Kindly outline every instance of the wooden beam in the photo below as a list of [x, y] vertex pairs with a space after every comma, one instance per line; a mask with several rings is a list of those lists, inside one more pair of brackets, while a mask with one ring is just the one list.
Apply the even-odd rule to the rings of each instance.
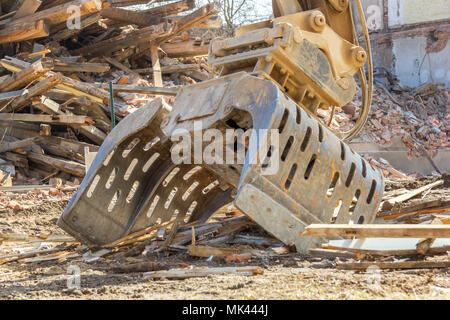
[[395, 213], [388, 215], [381, 216], [378, 218], [382, 218], [382, 219], [387, 221], [392, 220], [396, 220], [402, 218], [402, 219], [408, 217], [417, 215], [434, 214], [445, 213], [450, 212], [450, 201], [445, 201], [441, 203], [443, 204], [437, 206], [428, 208], [420, 209], [414, 209], [414, 207], [411, 208], [411, 210], [407, 210], [403, 211], [403, 210], [399, 213]]
[[85, 173], [85, 166], [76, 162], [72, 161], [65, 160], [53, 157], [32, 152], [27, 153], [27, 157], [32, 161], [46, 165], [62, 171], [67, 172], [73, 175], [80, 177], [84, 177]]
[[[94, 145], [83, 142], [72, 140], [67, 139], [55, 136], [40, 136], [39, 131], [35, 131], [27, 129], [19, 128], [14, 128], [15, 122], [12, 127], [8, 122], [0, 122], [0, 125], [7, 129], [7, 134], [16, 137], [20, 139], [24, 139], [37, 136], [43, 138], [43, 144], [44, 150], [46, 145], [54, 145], [61, 149], [65, 150], [67, 152], [71, 152], [80, 154], [84, 154], [85, 147], [88, 147], [90, 152], [96, 152], [99, 150], [99, 146]], [[32, 124], [27, 124], [28, 127], [32, 126]], [[4, 135], [4, 130], [1, 131]], [[39, 128], [36, 129], [39, 130]]]
[[62, 82], [62, 74], [57, 73], [39, 82], [33, 86], [29, 88], [27, 92], [14, 100], [10, 105], [11, 109], [15, 111], [19, 111], [29, 104], [31, 103], [31, 99], [35, 96], [44, 94], [48, 91], [56, 86], [57, 84]]
[[[179, 88], [156, 87], [135, 86], [133, 85], [113, 85], [113, 90], [116, 92], [123, 92], [143, 94], [154, 95], [161, 95], [176, 96], [179, 90]], [[99, 84], [100, 87], [105, 89], [109, 88], [109, 84]]]
[[53, 68], [52, 60], [46, 60], [40, 59], [32, 64], [27, 68], [23, 69], [8, 77], [3, 80], [0, 84], [0, 92], [13, 91], [24, 87], [33, 81], [37, 79]]
[[375, 266], [381, 269], [423, 269], [446, 268], [450, 268], [450, 261], [446, 260], [447, 261], [416, 261], [394, 262], [379, 262], [341, 263], [337, 264], [337, 269], [342, 270], [366, 270], [370, 267]]
[[0, 144], [0, 152], [5, 152], [23, 148], [42, 142], [43, 139], [40, 137], [34, 137], [30, 138], [13, 142], [9, 142], [3, 143]]
[[241, 254], [241, 250], [237, 249], [225, 248], [217, 248], [205, 246], [190, 245], [189, 247], [188, 245], [188, 251], [190, 256], [202, 257], [206, 257], [207, 258], [212, 256], [221, 257], [225, 257], [229, 255], [237, 254]]
[[100, 11], [102, 8], [106, 8], [110, 4], [104, 0], [74, 0], [48, 9], [42, 10], [30, 15], [16, 19], [12, 18], [5, 20], [0, 21], [0, 25], [12, 25], [16, 26], [25, 23], [31, 22], [35, 22], [40, 20], [44, 20], [51, 25], [55, 25], [60, 23], [65, 22], [73, 15], [73, 11], [69, 10], [74, 6], [78, 7], [80, 11], [80, 15], [82, 16]]
[[140, 78], [140, 75], [134, 71], [130, 69], [115, 59], [104, 56], [103, 59], [105, 59], [108, 63], [125, 72], [133, 75], [137, 77], [138, 78]]
[[[146, 4], [150, 2], [154, 2], [156, 1], [146, 0], [111, 0], [111, 5], [114, 7], [126, 7], [128, 6], [142, 4]], [[159, 0], [155, 2], [161, 2], [161, 0]]]
[[65, 235], [56, 235], [42, 234], [36, 235], [7, 233], [8, 234], [0, 234], [0, 241], [7, 242], [33, 242], [31, 243], [38, 242], [77, 242], [73, 237]]
[[50, 115], [36, 114], [14, 113], [0, 113], [0, 120], [9, 121], [18, 121], [29, 122], [46, 123], [56, 125], [74, 125], [79, 126], [90, 125], [94, 123], [92, 119], [86, 116], [72, 115]]
[[155, 271], [144, 273], [145, 278], [157, 279], [161, 278], [172, 279], [182, 279], [196, 277], [207, 277], [208, 275], [219, 274], [234, 274], [243, 276], [262, 275], [264, 270], [259, 267], [222, 267], [220, 268], [206, 268], [184, 269], [173, 269], [165, 271]]
[[156, 44], [152, 44], [150, 50], [153, 69], [153, 83], [155, 87], [162, 87], [163, 85], [161, 66], [159, 56], [159, 52], [158, 45]]
[[29, 166], [28, 161], [26, 156], [11, 152], [6, 152], [1, 154], [1, 158], [5, 158], [13, 162], [15, 166], [24, 168], [28, 168]]
[[[84, 96], [95, 102], [109, 104], [109, 95], [107, 91], [97, 88], [97, 86], [91, 83], [82, 82], [68, 77], [62, 76], [62, 83], [57, 83], [56, 88], [69, 92], [75, 95]], [[13, 72], [17, 72], [24, 69], [29, 67], [30, 63], [22, 61], [18, 59], [7, 57], [9, 59], [1, 59], [0, 64], [5, 68]], [[51, 71], [46, 73], [46, 77], [54, 77], [55, 73]], [[44, 76], [43, 76], [38, 79], [44, 79]]]
[[0, 93], [0, 101], [7, 100], [12, 99], [10, 98], [15, 98], [23, 94], [24, 92], [24, 90], [19, 90], [15, 91], [8, 92], [2, 93]]
[[154, 25], [114, 37], [113, 38], [98, 42], [94, 44], [80, 48], [71, 52], [73, 55], [96, 56], [107, 55], [115, 51], [118, 51], [131, 46], [136, 46], [144, 42], [148, 42], [168, 34], [173, 27], [167, 23], [161, 23], [163, 24]]
[[309, 249], [308, 253], [312, 256], [315, 257], [325, 258], [334, 260], [337, 257], [344, 259], [354, 259], [356, 258], [356, 254], [348, 251], [335, 250], [316, 248], [318, 249]]
[[101, 145], [106, 138], [106, 134], [105, 133], [94, 126], [92, 125], [88, 125], [90, 126], [81, 126], [77, 128], [81, 134], [85, 136], [91, 140], [95, 143], [99, 145]]
[[204, 56], [208, 55], [209, 49], [209, 42], [200, 41], [196, 40], [189, 40], [187, 41], [177, 41], [166, 43], [161, 44], [161, 48], [169, 57], [174, 58], [188, 57], [199, 56]]
[[39, 96], [41, 97], [36, 97], [32, 99], [33, 108], [34, 107], [35, 107], [45, 113], [51, 115], [62, 114], [62, 112], [60, 109], [60, 105], [56, 102], [43, 95]]
[[87, 27], [96, 23], [101, 19], [101, 15], [99, 13], [95, 13], [80, 21], [80, 28], [76, 28], [70, 29], [66, 27], [53, 35], [52, 34], [52, 39], [55, 41], [61, 41], [69, 38], [79, 33], [84, 29]]
[[385, 211], [390, 210], [401, 203], [421, 194], [435, 187], [442, 185], [444, 182], [444, 180], [439, 180], [435, 182], [414, 190], [408, 192], [399, 196], [393, 198], [382, 202], [381, 205], [381, 209]]
[[106, 72], [110, 70], [110, 66], [108, 64], [102, 63], [78, 63], [72, 62], [70, 63], [57, 60], [54, 60], [54, 66], [53, 70], [57, 72], [78, 72], [97, 73], [101, 73]]
[[[178, 64], [180, 65], [162, 66], [160, 71], [164, 74], [176, 73], [180, 73], [190, 71], [195, 71], [199, 69], [199, 65], [197, 64]], [[149, 74], [153, 73], [154, 69], [152, 68], [144, 68], [140, 69], [137, 69], [131, 70], [137, 73], [144, 74]]]
[[417, 225], [395, 224], [390, 225], [386, 224], [357, 225], [335, 224], [313, 224], [306, 227], [305, 231], [301, 236], [312, 236], [333, 237], [346, 236], [361, 238], [450, 238], [450, 225]]
[[13, 42], [17, 42], [27, 40], [45, 37], [49, 36], [49, 27], [44, 20], [37, 20], [39, 21], [26, 22], [16, 25], [8, 26], [0, 31], [0, 44]]
[[193, 0], [181, 0], [183, 1], [179, 1], [156, 7], [144, 10], [141, 11], [148, 14], [156, 15], [165, 16], [171, 16], [176, 15], [179, 13], [190, 10], [195, 8], [195, 1]]
[[129, 24], [133, 24], [143, 26], [147, 26], [162, 23], [165, 19], [159, 16], [157, 16], [140, 11], [128, 10], [117, 8], [108, 7], [108, 8], [103, 9], [100, 13], [102, 17], [122, 22]]
[[184, 16], [176, 22], [174, 27], [169, 34], [170, 35], [165, 36], [158, 40], [160, 44], [161, 43], [165, 42], [175, 37], [183, 32], [193, 28], [204, 21], [205, 21], [217, 14], [219, 12], [215, 8], [214, 3], [210, 3], [203, 6], [189, 14]]
[[24, 0], [19, 8], [16, 12], [14, 16], [14, 19], [20, 18], [31, 15], [32, 14], [36, 12], [36, 11], [42, 3], [42, 1], [38, 0]]

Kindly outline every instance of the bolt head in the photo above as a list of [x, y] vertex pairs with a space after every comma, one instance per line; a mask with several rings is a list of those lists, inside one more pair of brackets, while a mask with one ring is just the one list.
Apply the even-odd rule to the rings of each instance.
[[310, 25], [313, 30], [317, 32], [322, 32], [326, 25], [326, 19], [323, 13], [319, 11], [313, 11], [310, 16]]
[[325, 17], [323, 15], [319, 15], [319, 14], [315, 16], [314, 21], [316, 25], [316, 26], [320, 27], [325, 26]]
[[352, 56], [354, 60], [358, 65], [362, 65], [366, 62], [367, 58], [367, 54], [365, 50], [361, 47], [354, 47], [352, 50]]

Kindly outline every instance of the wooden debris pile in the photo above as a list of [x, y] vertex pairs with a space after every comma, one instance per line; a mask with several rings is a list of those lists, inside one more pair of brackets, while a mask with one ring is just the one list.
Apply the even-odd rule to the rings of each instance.
[[[0, 233], [0, 244], [22, 243], [34, 246], [2, 248], [0, 255], [0, 264], [19, 263], [26, 264], [53, 261], [61, 263], [67, 260], [79, 261], [90, 264], [97, 269], [115, 273], [143, 273], [144, 278], [153, 279], [158, 279], [162, 278], [175, 279], [207, 276], [211, 274], [234, 274], [247, 276], [263, 274], [263, 270], [257, 264], [251, 263], [254, 258], [260, 257], [277, 256], [290, 251], [282, 243], [271, 237], [258, 235], [252, 236], [241, 233], [250, 231], [257, 226], [241, 213], [233, 211], [229, 213], [216, 215], [213, 221], [206, 223], [194, 223], [179, 228], [177, 220], [153, 226], [141, 231], [129, 235], [101, 248], [89, 248], [77, 242], [73, 237], [62, 234], [36, 234]], [[205, 265], [193, 267], [189, 264], [174, 263], [167, 259], [161, 259], [161, 253], [166, 256], [176, 254], [185, 254], [200, 260], [208, 258]], [[224, 267], [212, 267], [208, 265], [214, 259], [214, 264], [219, 261], [235, 265]], [[235, 249], [226, 247], [234, 245]]]
[[[450, 248], [450, 197], [448, 176], [444, 176], [443, 179], [426, 179], [420, 182], [415, 181], [389, 182], [380, 209], [374, 224], [362, 225], [346, 225], [324, 224], [311, 225], [307, 227], [304, 236], [317, 236], [334, 239], [325, 244], [321, 248], [309, 250], [312, 255], [338, 261], [334, 264], [338, 269], [347, 270], [365, 270], [372, 265], [382, 269], [413, 269], [450, 268], [450, 262], [448, 255]], [[344, 260], [351, 260], [348, 262], [341, 262]]]
[[[0, 186], [11, 186], [13, 176], [15, 184], [41, 184], [56, 176], [73, 184], [79, 183], [86, 172], [85, 159], [97, 151], [108, 133], [112, 130], [112, 117], [117, 122], [138, 108], [149, 103], [158, 95], [168, 96], [168, 103], [176, 94], [179, 86], [206, 80], [213, 77], [202, 56], [208, 53], [209, 42], [215, 33], [209, 27], [217, 27], [218, 18], [213, 3], [197, 8], [193, 0], [164, 1], [158, 0], [150, 8], [135, 10], [123, 7], [150, 2], [139, 0], [33, 0], [6, 1], [0, 3]], [[115, 114], [111, 115], [109, 82], [113, 82]]]
[[[439, 148], [450, 148], [450, 90], [443, 85], [434, 83], [430, 83], [414, 89], [402, 86], [398, 83], [387, 87], [378, 82], [374, 86], [374, 91], [369, 118], [360, 135], [355, 141], [376, 143], [382, 145], [390, 145], [394, 137], [400, 136], [404, 144], [410, 151], [409, 155], [413, 157], [423, 157], [427, 151], [432, 158]], [[360, 96], [354, 101], [341, 108], [336, 108], [334, 118], [332, 122], [332, 127], [338, 130], [347, 131], [353, 127], [359, 116]], [[319, 115], [327, 123], [331, 112], [320, 110]]]
[[[269, 262], [292, 259], [292, 263], [304, 259], [319, 259], [322, 263], [310, 265], [314, 268], [336, 268], [342, 270], [366, 271], [368, 267], [376, 266], [381, 269], [445, 269], [449, 267], [450, 237], [450, 193], [448, 176], [438, 179], [432, 178], [415, 181], [408, 180], [389, 182], [377, 217], [373, 224], [358, 225], [319, 224], [307, 226], [304, 235], [331, 239], [321, 247], [310, 250], [310, 257], [300, 256], [292, 249], [266, 233], [247, 217], [233, 207], [223, 207], [206, 223], [194, 222], [188, 225], [181, 225], [179, 219], [152, 226], [124, 237], [103, 247], [88, 247], [79, 243], [73, 238], [58, 231], [54, 233], [44, 232], [30, 234], [17, 232], [0, 232], [0, 265], [16, 263], [25, 264], [47, 262], [62, 263], [66, 261], [89, 264], [92, 268], [109, 273], [139, 273], [146, 279], [174, 279], [206, 276], [216, 274], [259, 275]], [[0, 204], [3, 210], [15, 210], [6, 206], [8, 201], [15, 201], [22, 206], [30, 199], [40, 200], [69, 197], [63, 189], [58, 195], [50, 185], [48, 190], [36, 190], [14, 195], [10, 192], [0, 197]]]

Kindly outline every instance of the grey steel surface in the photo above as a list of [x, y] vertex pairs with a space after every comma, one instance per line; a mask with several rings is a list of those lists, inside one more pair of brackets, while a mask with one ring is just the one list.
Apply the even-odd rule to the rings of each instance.
[[[205, 220], [219, 208], [235, 200], [235, 205], [270, 233], [289, 245], [296, 245], [299, 252], [304, 252], [318, 240], [298, 236], [309, 223], [350, 223], [370, 223], [374, 219], [383, 191], [383, 179], [380, 173], [342, 142], [330, 131], [292, 101], [273, 82], [250, 76], [243, 72], [180, 89], [173, 110], [169, 111], [159, 100], [137, 111], [121, 121], [106, 139], [79, 190], [71, 201], [58, 222], [61, 227], [80, 240], [93, 244], [104, 244], [112, 242], [125, 235], [152, 225], [182, 216], [188, 221]], [[195, 121], [202, 123], [203, 130], [214, 128], [221, 130], [238, 127], [242, 129], [272, 129], [280, 131], [280, 150], [271, 154], [266, 160], [280, 162], [280, 169], [274, 175], [262, 175], [263, 168], [260, 162], [254, 163], [250, 161], [254, 157], [265, 158], [268, 154], [260, 139], [249, 141], [258, 145], [256, 153], [247, 152], [245, 164], [185, 165], [174, 165], [169, 154], [173, 145], [170, 138], [177, 129], [185, 129], [193, 136]], [[145, 163], [157, 154], [159, 158], [144, 172]], [[108, 208], [119, 191], [120, 195], [113, 209], [108, 212]], [[138, 161], [129, 178], [126, 173], [132, 163]], [[105, 165], [105, 158], [115, 149], [110, 161]], [[117, 174], [112, 183], [108, 183], [109, 178], [117, 170]], [[90, 189], [97, 178], [97, 186], [91, 195]], [[145, 145], [152, 141], [157, 141], [147, 151]], [[137, 138], [137, 144], [131, 149], [128, 144]], [[334, 186], [330, 186], [336, 173], [339, 175]], [[185, 174], [196, 168], [201, 168], [190, 176]], [[135, 189], [134, 194], [128, 201], [130, 191]], [[198, 183], [197, 187], [189, 192], [194, 183]]]

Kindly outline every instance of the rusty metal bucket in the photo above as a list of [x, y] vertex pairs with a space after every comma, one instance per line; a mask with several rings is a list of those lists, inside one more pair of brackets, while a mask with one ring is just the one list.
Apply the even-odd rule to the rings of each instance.
[[[265, 229], [288, 245], [295, 245], [299, 252], [305, 252], [321, 240], [300, 236], [306, 225], [313, 223], [371, 223], [374, 219], [384, 188], [382, 175], [325, 127], [313, 116], [297, 105], [272, 82], [251, 76], [243, 72], [180, 89], [172, 111], [160, 100], [156, 100], [122, 120], [106, 139], [76, 194], [71, 200], [57, 224], [78, 239], [89, 244], [104, 245], [131, 233], [155, 224], [181, 218], [187, 223], [193, 221], [205, 221], [222, 206], [232, 203]], [[210, 163], [175, 164], [172, 157], [175, 144], [173, 137], [180, 131], [188, 132], [193, 138], [211, 128], [223, 132], [227, 129], [255, 130], [258, 134], [249, 136], [245, 160], [242, 164]], [[271, 132], [277, 132], [279, 148], [265, 142]], [[279, 170], [267, 174], [274, 163]], [[224, 150], [236, 148], [225, 143]], [[202, 126], [201, 132], [195, 127], [199, 122]]]

